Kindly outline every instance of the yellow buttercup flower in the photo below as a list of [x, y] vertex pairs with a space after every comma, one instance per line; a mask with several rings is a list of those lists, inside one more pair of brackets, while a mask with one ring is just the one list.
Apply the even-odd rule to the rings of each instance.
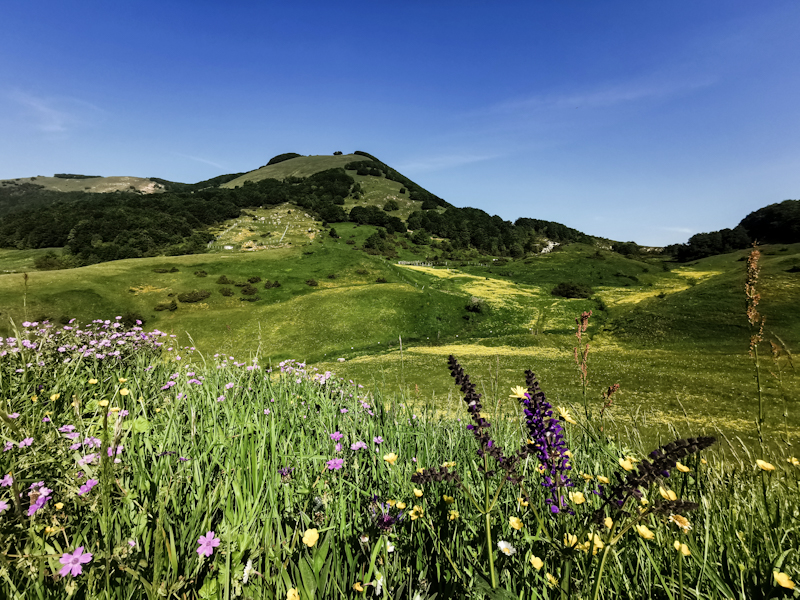
[[773, 572], [774, 579], [777, 584], [782, 587], [791, 590], [795, 589], [795, 584], [785, 572]]
[[509, 518], [509, 523], [510, 527], [514, 529], [520, 531], [523, 527], [523, 522], [517, 517], [513, 516]]
[[574, 419], [569, 413], [567, 409], [559, 406], [557, 409], [560, 417], [566, 422], [573, 424], [578, 424]]
[[606, 517], [604, 520], [604, 524], [606, 528], [610, 530], [613, 526], [613, 521], [610, 517]]
[[565, 533], [564, 540], [564, 545], [567, 547], [573, 547], [577, 545], [578, 541], [577, 536], [573, 534]]
[[447, 461], [449, 462], [445, 462], [440, 465], [444, 468], [452, 468], [456, 466], [456, 462], [454, 461]]
[[402, 510], [406, 508], [407, 504], [404, 502], [398, 502], [396, 503], [396, 507], [398, 510]]
[[454, 499], [452, 496], [444, 495], [443, 494], [443, 499], [445, 503], [451, 504], [454, 503]]
[[414, 496], [418, 497], [418, 498], [423, 496], [423, 490], [416, 488], [414, 488]]
[[319, 531], [315, 528], [307, 529], [302, 539], [303, 543], [310, 548], [315, 545], [319, 538]]
[[31, 400], [34, 404], [35, 403], [38, 401], [38, 396], [34, 395], [32, 397], [31, 395]]
[[426, 470], [422, 467], [418, 467], [416, 470], [416, 473], [422, 473]]
[[644, 525], [642, 524], [637, 524], [636, 529], [641, 537], [647, 540], [652, 540], [655, 538], [655, 534]]
[[456, 510], [450, 510], [448, 516], [448, 520], [452, 521], [458, 519], [460, 515], [458, 511]]
[[387, 503], [390, 507], [394, 507], [396, 503], [396, 500], [390, 499], [388, 501], [387, 499]]
[[119, 383], [123, 383], [127, 382], [127, 378], [125, 378], [119, 377], [121, 378], [118, 378]]
[[129, 395], [130, 392], [129, 391], [127, 388], [123, 388], [119, 390], [120, 395], [125, 396]]
[[410, 517], [412, 521], [415, 520], [420, 517], [424, 514], [424, 511], [421, 506], [417, 505], [415, 505], [410, 512]]
[[392, 453], [386, 454], [383, 457], [384, 461], [390, 464], [390, 465], [394, 465], [398, 458], [399, 458], [397, 454], [393, 452]]
[[98, 402], [98, 405], [101, 407], [106, 407], [109, 405], [109, 401], [107, 400], [102, 400]]
[[691, 469], [680, 462], [676, 462], [676, 469], [681, 472], [687, 473], [691, 471]]
[[557, 578], [550, 573], [546, 573], [546, 577], [548, 586], [552, 588], [556, 587], [559, 583]]
[[291, 588], [287, 591], [286, 600], [300, 600], [300, 596], [297, 589], [295, 588]]
[[521, 506], [526, 507], [529, 505], [529, 502], [524, 499], [523, 497], [519, 497], [518, 500], [518, 502]]
[[64, 505], [63, 503], [59, 502], [58, 501], [55, 505], [56, 509], [59, 510], [63, 509]]
[[633, 466], [630, 460], [621, 458], [618, 460], [619, 464], [624, 470], [629, 471], [633, 470]]
[[595, 478], [591, 475], [587, 473], [581, 473], [582, 478], [586, 481], [590, 481], [594, 479]]
[[568, 496], [569, 496], [570, 501], [576, 504], [581, 504], [585, 502], [585, 495], [581, 492], [569, 492]]
[[687, 545], [682, 543], [677, 540], [675, 540], [673, 545], [675, 549], [679, 552], [684, 556], [688, 557], [691, 553]]
[[353, 585], [353, 589], [358, 592], [362, 592], [364, 591], [364, 587], [363, 587], [361, 582], [359, 581], [358, 581]]
[[55, 401], [59, 399], [61, 394], [59, 393], [58, 393], [51, 395], [50, 398], [51, 401]]
[[598, 474], [597, 479], [600, 483], [607, 484], [611, 483], [610, 482], [609, 478], [606, 477]]
[[532, 565], [537, 571], [541, 569], [543, 567], [544, 563], [542, 559], [536, 556], [531, 555], [530, 561]]
[[794, 466], [800, 466], [800, 460], [797, 459], [799, 458], [793, 457], [789, 457], [787, 460], [788, 463]]
[[757, 458], [756, 462], [757, 466], [763, 470], [766, 471], [770, 472], [775, 470], [775, 466], [770, 463], [767, 462]]
[[88, 383], [93, 385], [98, 383], [98, 380], [94, 378], [92, 378], [88, 380]]
[[520, 386], [515, 386], [511, 388], [512, 394], [508, 397], [513, 398], [520, 398], [520, 399], [524, 398], [527, 391], [527, 389]]
[[665, 489], [663, 486], [659, 486], [659, 492], [662, 497], [666, 500], [671, 501], [677, 500], [677, 494], [672, 490]]

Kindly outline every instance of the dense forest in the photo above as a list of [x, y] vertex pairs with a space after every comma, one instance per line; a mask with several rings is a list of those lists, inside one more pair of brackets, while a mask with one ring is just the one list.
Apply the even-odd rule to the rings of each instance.
[[749, 214], [734, 228], [705, 233], [699, 233], [691, 237], [687, 243], [668, 246], [663, 251], [682, 263], [749, 247], [755, 241], [766, 244], [783, 244], [800, 242], [800, 200], [786, 200], [782, 202], [769, 205]]

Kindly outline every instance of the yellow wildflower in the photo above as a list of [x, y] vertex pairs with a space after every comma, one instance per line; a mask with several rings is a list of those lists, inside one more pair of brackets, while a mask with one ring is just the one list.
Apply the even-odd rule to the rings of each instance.
[[459, 518], [459, 512], [456, 510], [450, 510], [448, 516], [448, 520], [455, 520]]
[[543, 567], [544, 563], [542, 559], [536, 556], [531, 555], [533, 556], [530, 557], [530, 561], [532, 565], [537, 571], [541, 569]]
[[391, 465], [394, 465], [398, 458], [398, 456], [396, 453], [392, 452], [393, 453], [385, 454], [383, 457], [384, 461], [385, 461]]
[[655, 538], [655, 534], [644, 525], [642, 524], [637, 524], [636, 529], [640, 536], [647, 540], [652, 540]]
[[307, 529], [302, 539], [303, 543], [310, 548], [315, 545], [319, 538], [319, 534], [317, 528]]
[[127, 378], [125, 378], [119, 377], [121, 378], [118, 378], [119, 383], [123, 383], [127, 382]]
[[757, 466], [763, 470], [768, 472], [776, 470], [773, 464], [767, 462], [757, 458], [756, 462]]
[[454, 497], [446, 495], [443, 495], [443, 499], [445, 503], [452, 504], [454, 501]]
[[546, 577], [548, 586], [552, 588], [556, 587], [559, 583], [557, 578], [550, 573], [546, 573]]
[[300, 596], [297, 589], [295, 588], [291, 588], [287, 591], [286, 600], [300, 600]]
[[618, 460], [619, 464], [624, 470], [629, 471], [633, 470], [633, 466], [630, 460], [621, 458]]
[[59, 399], [61, 394], [59, 393], [58, 393], [51, 395], [50, 398], [51, 401], [55, 401]]
[[394, 507], [397, 501], [392, 499], [388, 499], [390, 500], [387, 500], [387, 504], [391, 507]]
[[358, 581], [353, 585], [353, 589], [358, 592], [362, 592], [365, 590], [364, 589], [361, 582], [359, 581]]
[[57, 510], [61, 510], [64, 506], [64, 504], [60, 502], [57, 502], [55, 505], [55, 506]]
[[593, 555], [596, 555], [604, 546], [604, 544], [599, 536], [596, 533], [593, 540], [591, 533], [587, 533], [588, 540], [585, 542], [576, 546], [576, 548], [586, 553], [591, 549]]
[[674, 548], [684, 556], [688, 557], [691, 553], [687, 545], [682, 543], [675, 539], [674, 544]]
[[597, 479], [600, 483], [607, 484], [611, 483], [610, 482], [609, 478], [606, 477], [598, 474]]
[[31, 400], [34, 404], [35, 403], [38, 401], [38, 396], [34, 395], [32, 397], [31, 395]]
[[569, 492], [568, 496], [569, 496], [570, 501], [576, 504], [581, 504], [585, 502], [585, 497], [583, 493], [578, 491], [579, 492]]
[[418, 467], [416, 470], [417, 473], [422, 473], [426, 470], [422, 467]]
[[778, 585], [787, 589], [792, 590], [795, 588], [795, 584], [785, 572], [773, 572], [774, 580]]
[[112, 407], [110, 410], [113, 412], [119, 412], [120, 410], [120, 408], [118, 407]]
[[606, 528], [610, 530], [613, 526], [613, 521], [610, 517], [606, 517], [604, 520], [604, 524]]
[[676, 469], [681, 472], [687, 473], [691, 471], [691, 469], [680, 462], [676, 462]]
[[444, 468], [452, 468], [456, 466], [456, 462], [454, 461], [450, 461], [448, 462], [444, 462], [441, 466]]
[[406, 508], [407, 504], [404, 502], [398, 502], [396, 503], [396, 507], [398, 510], [402, 510]]
[[529, 502], [524, 499], [523, 497], [519, 497], [518, 500], [518, 502], [521, 506], [526, 507], [529, 505]]
[[527, 389], [520, 386], [515, 386], [511, 388], [512, 394], [508, 397], [513, 398], [520, 398], [520, 399], [524, 398], [527, 391]]
[[418, 505], [415, 505], [410, 512], [410, 517], [412, 521], [415, 520], [420, 517], [424, 514], [424, 511], [422, 507]]
[[129, 395], [130, 392], [129, 391], [127, 388], [123, 388], [119, 390], [120, 395], [125, 396]]
[[582, 478], [586, 481], [590, 481], [594, 479], [595, 478], [591, 475], [587, 473], [581, 473]]
[[677, 500], [677, 494], [672, 490], [665, 489], [663, 486], [659, 486], [659, 492], [662, 497], [666, 500], [671, 501]]
[[93, 385], [98, 383], [98, 380], [94, 378], [88, 380], [88, 383]]
[[789, 457], [787, 460], [788, 463], [794, 466], [800, 466], [800, 460], [797, 459], [799, 458], [793, 457]]
[[707, 460], [705, 458], [701, 458], [700, 460], [701, 464], [705, 465], [707, 464]]
[[106, 407], [109, 405], [109, 401], [107, 400], [102, 400], [98, 402], [98, 405], [101, 407]]
[[689, 520], [685, 516], [677, 514], [673, 514], [669, 517], [668, 521], [676, 524], [679, 528], [685, 532], [691, 530], [692, 526]]
[[566, 422], [573, 424], [578, 424], [574, 419], [569, 413], [567, 409], [559, 406], [557, 408], [560, 418]]
[[418, 497], [418, 498], [423, 496], [423, 490], [416, 488], [414, 488], [414, 496]]
[[520, 531], [523, 527], [523, 522], [517, 517], [513, 516], [509, 518], [509, 523], [510, 527], [514, 529]]
[[573, 534], [565, 533], [564, 540], [564, 545], [567, 547], [573, 547], [577, 545], [578, 541], [577, 536]]

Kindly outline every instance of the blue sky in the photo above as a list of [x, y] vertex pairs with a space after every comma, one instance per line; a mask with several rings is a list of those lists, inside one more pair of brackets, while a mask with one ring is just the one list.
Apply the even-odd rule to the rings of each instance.
[[279, 153], [321, 154], [368, 151], [456, 206], [473, 206], [510, 220], [523, 216], [558, 221], [594, 235], [651, 245], [683, 242], [693, 233], [735, 226], [750, 211], [789, 198], [800, 198], [800, 3], [793, 0], [749, 1], [542, 1], [262, 2], [193, 0], [125, 3], [93, 0], [4, 3], [0, 44], [0, 179], [67, 172], [89, 174], [151, 176], [186, 182], [257, 168]]

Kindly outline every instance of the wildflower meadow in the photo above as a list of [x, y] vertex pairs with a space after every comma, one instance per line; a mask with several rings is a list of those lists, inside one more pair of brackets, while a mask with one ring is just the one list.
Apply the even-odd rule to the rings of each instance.
[[528, 370], [508, 394], [519, 406], [513, 410], [484, 407], [471, 379], [452, 355], [447, 366], [464, 398], [463, 411], [445, 417], [399, 396], [390, 397], [293, 360], [271, 366], [226, 355], [205, 356], [162, 332], [126, 327], [114, 319], [84, 325], [25, 322], [15, 336], [0, 340], [3, 451], [0, 457], [0, 586], [3, 598], [122, 598], [287, 599], [381, 597], [390, 598], [796, 598], [795, 582], [800, 576], [800, 461], [784, 450], [732, 456], [712, 437], [679, 436], [658, 448], [624, 445], [601, 431], [605, 406], [552, 407], [546, 396], [547, 383]]

